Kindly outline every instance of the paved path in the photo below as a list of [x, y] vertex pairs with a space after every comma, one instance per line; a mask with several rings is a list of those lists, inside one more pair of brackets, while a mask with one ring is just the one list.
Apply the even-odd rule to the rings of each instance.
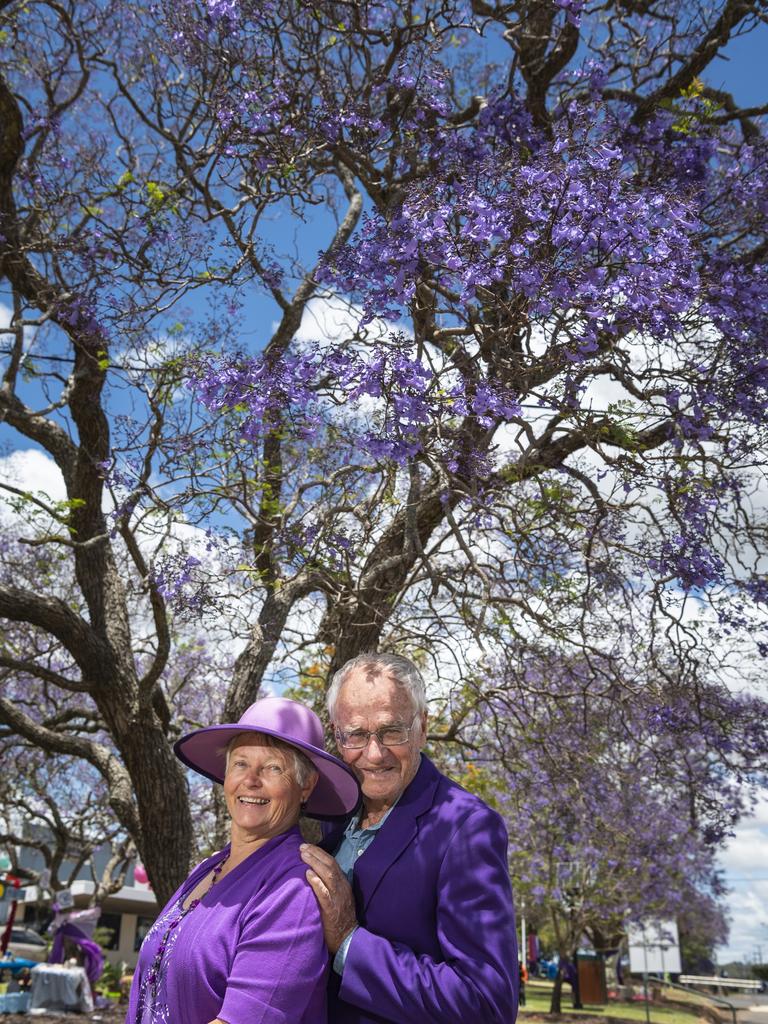
[[768, 1024], [768, 994], [749, 994], [732, 995], [725, 997], [737, 1007], [737, 1013], [739, 1024]]

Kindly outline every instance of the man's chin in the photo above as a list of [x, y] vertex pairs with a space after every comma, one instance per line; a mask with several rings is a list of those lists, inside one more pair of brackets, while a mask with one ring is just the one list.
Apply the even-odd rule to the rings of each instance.
[[370, 773], [362, 772], [359, 776], [362, 791], [364, 796], [375, 796], [379, 798], [391, 795], [395, 796], [399, 794], [401, 787], [401, 780], [399, 774], [393, 771], [378, 773]]

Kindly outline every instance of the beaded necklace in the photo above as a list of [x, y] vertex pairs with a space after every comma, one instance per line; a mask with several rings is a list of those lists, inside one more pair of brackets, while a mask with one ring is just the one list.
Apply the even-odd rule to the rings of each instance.
[[160, 979], [160, 969], [165, 951], [173, 931], [187, 915], [197, 907], [205, 896], [209, 894], [219, 877], [228, 858], [224, 857], [214, 868], [210, 883], [201, 896], [192, 900], [188, 906], [184, 908], [182, 899], [180, 913], [168, 925], [161, 940], [151, 967], [147, 976], [153, 1001], [156, 998]]

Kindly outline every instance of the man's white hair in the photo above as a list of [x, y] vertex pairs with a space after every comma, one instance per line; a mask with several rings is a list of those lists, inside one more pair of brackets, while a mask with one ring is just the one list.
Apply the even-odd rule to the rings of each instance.
[[353, 671], [362, 670], [370, 681], [385, 677], [391, 678], [408, 692], [414, 709], [414, 714], [425, 714], [427, 709], [426, 696], [426, 686], [421, 672], [411, 660], [402, 655], [386, 653], [367, 652], [350, 659], [333, 675], [327, 694], [327, 705], [330, 722], [335, 722], [335, 712], [339, 694], [344, 683]]

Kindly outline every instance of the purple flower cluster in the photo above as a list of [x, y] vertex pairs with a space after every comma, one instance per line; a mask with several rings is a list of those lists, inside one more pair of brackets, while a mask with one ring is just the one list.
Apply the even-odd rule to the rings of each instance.
[[649, 565], [653, 572], [678, 579], [685, 590], [700, 589], [724, 579], [725, 567], [722, 558], [711, 548], [710, 527], [713, 513], [717, 511], [721, 505], [717, 491], [703, 490], [693, 482], [687, 482], [678, 494], [672, 499], [671, 506], [677, 517], [678, 531], [666, 536], [661, 542], [658, 553], [649, 557]]
[[544, 323], [566, 310], [571, 341], [566, 356], [577, 363], [596, 353], [603, 338], [618, 338], [632, 331], [651, 331], [656, 338], [667, 338], [683, 328], [701, 293], [694, 249], [697, 218], [694, 202], [664, 186], [636, 185], [636, 141], [626, 153], [616, 138], [614, 126], [597, 124], [590, 109], [571, 112], [592, 125], [580, 137], [564, 131], [550, 143], [534, 133], [518, 106], [507, 100], [487, 107], [475, 133], [468, 138], [438, 131], [431, 136], [430, 157], [440, 162], [441, 174], [411, 188], [394, 212], [367, 217], [359, 236], [344, 249], [328, 255], [324, 278], [339, 288], [360, 298], [368, 316], [398, 317], [412, 302], [419, 280], [424, 278], [458, 294], [458, 303], [488, 303], [500, 287], [525, 299], [527, 319]]
[[555, 5], [560, 9], [565, 11], [568, 22], [577, 27], [581, 25], [581, 13], [585, 5], [585, 0], [554, 0]]
[[[405, 337], [394, 334], [386, 345], [381, 343], [368, 352], [330, 351], [311, 345], [291, 349], [278, 359], [262, 356], [239, 359], [230, 364], [199, 364], [190, 383], [199, 398], [212, 411], [235, 411], [242, 416], [242, 436], [254, 440], [268, 433], [277, 417], [288, 414], [298, 435], [306, 439], [316, 436], [327, 419], [329, 408], [345, 404], [356, 417], [353, 428], [360, 444], [373, 458], [402, 462], [424, 450], [428, 444], [455, 461], [456, 445], [462, 442], [452, 434], [451, 424], [470, 418], [487, 427], [520, 414], [516, 397], [500, 386], [485, 381], [471, 388], [456, 374], [437, 377]], [[439, 440], [433, 434], [437, 423], [445, 424]]]
[[201, 560], [194, 556], [183, 553], [177, 556], [165, 552], [152, 567], [151, 578], [159, 594], [167, 601], [170, 606], [178, 611], [197, 611], [202, 605], [205, 598], [204, 588], [195, 577], [194, 569], [201, 565]]
[[239, 0], [206, 0], [207, 11], [212, 21], [215, 22], [224, 21], [229, 28], [233, 27], [238, 23], [240, 16], [240, 5]]

